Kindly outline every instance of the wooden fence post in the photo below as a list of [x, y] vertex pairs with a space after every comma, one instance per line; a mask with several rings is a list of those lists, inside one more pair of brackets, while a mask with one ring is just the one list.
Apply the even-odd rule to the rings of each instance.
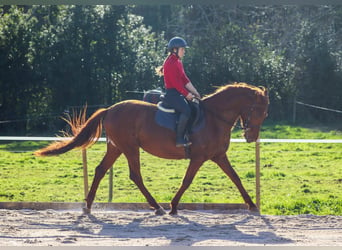
[[113, 196], [113, 167], [111, 167], [109, 171], [109, 191], [108, 202], [112, 202]]
[[259, 137], [256, 141], [255, 147], [255, 151], [256, 167], [256, 206], [258, 207], [259, 211], [261, 211], [260, 202], [260, 140]]
[[88, 193], [88, 177], [87, 160], [87, 154], [86, 149], [82, 149], [82, 153], [83, 169], [84, 185], [84, 194], [86, 200]]

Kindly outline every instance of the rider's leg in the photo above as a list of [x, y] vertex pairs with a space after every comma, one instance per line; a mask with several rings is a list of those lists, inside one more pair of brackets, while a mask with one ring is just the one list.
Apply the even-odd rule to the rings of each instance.
[[176, 135], [176, 146], [179, 147], [187, 146], [191, 145], [191, 142], [186, 139], [185, 136], [185, 132], [188, 120], [190, 118], [183, 114], [181, 114], [178, 121]]

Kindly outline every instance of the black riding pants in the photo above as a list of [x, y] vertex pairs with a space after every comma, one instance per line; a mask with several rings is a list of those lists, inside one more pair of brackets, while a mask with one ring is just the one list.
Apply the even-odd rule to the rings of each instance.
[[185, 97], [179, 93], [176, 89], [167, 89], [166, 92], [163, 102], [169, 107], [174, 109], [178, 112], [179, 112], [188, 118], [190, 118], [191, 112], [190, 106], [189, 105]]

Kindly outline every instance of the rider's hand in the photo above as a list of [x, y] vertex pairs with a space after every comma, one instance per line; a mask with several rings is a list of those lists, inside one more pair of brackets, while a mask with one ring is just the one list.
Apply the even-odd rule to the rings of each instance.
[[186, 97], [187, 100], [191, 101], [194, 97], [194, 95], [193, 94], [189, 92], [187, 96]]

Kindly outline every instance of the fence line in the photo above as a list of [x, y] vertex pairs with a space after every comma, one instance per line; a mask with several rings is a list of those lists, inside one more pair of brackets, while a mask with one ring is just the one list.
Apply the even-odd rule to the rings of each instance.
[[[342, 143], [342, 139], [260, 139], [260, 143]], [[36, 137], [14, 136], [0, 136], [0, 141], [54, 141], [71, 139], [72, 138], [64, 137]], [[245, 139], [236, 139], [232, 138], [230, 142], [245, 142]], [[100, 141], [105, 142], [106, 138], [102, 137], [97, 141]]]
[[330, 111], [338, 113], [342, 113], [342, 111], [328, 108], [318, 106], [310, 104], [308, 104], [298, 101], [296, 101], [296, 103], [301, 105], [306, 106], [313, 108], [319, 109], [327, 111]]
[[[260, 144], [264, 142], [265, 143], [275, 143], [273, 142], [280, 143], [342, 143], [342, 139], [258, 139], [255, 143], [255, 166], [256, 176], [255, 174], [256, 182], [256, 204], [261, 212], [260, 201], [261, 200], [260, 193]], [[13, 136], [0, 136], [0, 141], [52, 141], [69, 139], [71, 138], [59, 137], [35, 137]], [[84, 176], [84, 195], [86, 200], [88, 193], [88, 174], [86, 149], [82, 149], [83, 174]], [[111, 168], [110, 176], [109, 197], [111, 199], [113, 191], [113, 186], [111, 182], [112, 177], [113, 173]], [[245, 139], [231, 139], [231, 142], [245, 142]], [[98, 141], [106, 141], [106, 138], [101, 137]]]

